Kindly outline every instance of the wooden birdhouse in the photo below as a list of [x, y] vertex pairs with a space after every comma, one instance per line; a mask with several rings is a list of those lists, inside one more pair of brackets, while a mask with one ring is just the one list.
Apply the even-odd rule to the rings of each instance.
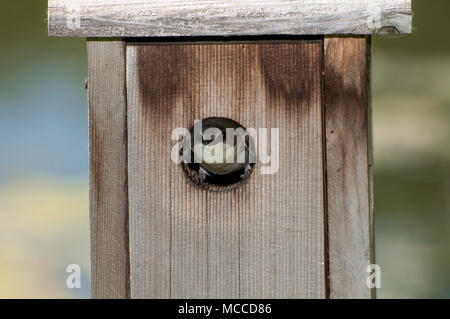
[[[374, 294], [367, 282], [369, 265], [374, 264], [373, 245], [373, 203], [370, 104], [370, 61], [371, 35], [382, 33], [411, 33], [411, 0], [197, 0], [185, 1], [163, 0], [49, 0], [49, 32], [51, 36], [87, 37], [90, 156], [90, 203], [92, 254], [92, 297], [97, 298], [371, 298]], [[229, 128], [244, 132], [241, 147], [228, 142]], [[233, 164], [240, 153], [246, 159]]]

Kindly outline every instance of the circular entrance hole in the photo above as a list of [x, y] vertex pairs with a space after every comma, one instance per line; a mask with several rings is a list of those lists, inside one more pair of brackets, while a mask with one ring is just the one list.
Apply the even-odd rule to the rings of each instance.
[[183, 159], [181, 164], [184, 172], [191, 182], [196, 186], [213, 191], [224, 191], [236, 188], [242, 184], [250, 177], [256, 160], [255, 145], [253, 140], [244, 127], [235, 121], [225, 118], [212, 117], [197, 121], [183, 140], [183, 147], [181, 153]]

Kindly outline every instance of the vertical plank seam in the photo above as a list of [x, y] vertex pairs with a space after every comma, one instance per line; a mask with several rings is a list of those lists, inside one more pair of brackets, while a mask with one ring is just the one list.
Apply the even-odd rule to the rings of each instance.
[[[172, 276], [173, 268], [172, 270], [173, 248], [172, 246], [173, 242], [173, 219], [174, 215], [173, 210], [173, 206], [174, 204], [172, 198], [173, 193], [172, 190], [172, 169], [168, 169], [169, 175], [168, 181], [169, 197], [169, 235], [170, 233], [169, 240], [169, 299], [172, 299]], [[168, 129], [169, 133], [169, 134], [165, 136], [170, 136], [170, 129], [172, 126], [172, 118], [170, 118], [170, 125], [165, 126], [166, 134]], [[171, 141], [170, 139], [169, 144]], [[170, 150], [170, 145], [169, 148]]]
[[[238, 241], [238, 246], [237, 244], [238, 250], [238, 298], [241, 299], [241, 214], [243, 210], [239, 210], [241, 211], [238, 214], [237, 212], [238, 219], [238, 223], [237, 221], [238, 227], [238, 237], [237, 235]], [[242, 199], [243, 197], [243, 192], [240, 192], [241, 196]], [[243, 207], [239, 207], [240, 209]]]
[[170, 220], [169, 227], [169, 234], [170, 232], [169, 241], [169, 299], [173, 298], [172, 297], [172, 273], [173, 269], [172, 265], [173, 245], [173, 220], [172, 220], [174, 216], [173, 211], [172, 190], [172, 169], [169, 169], [169, 184], [168, 182], [169, 188], [169, 204], [170, 210], [169, 215], [170, 213], [169, 220]]
[[206, 239], [207, 243], [206, 248], [207, 248], [206, 257], [206, 281], [207, 279], [206, 286], [206, 296], [210, 297], [210, 244], [210, 237], [211, 227], [209, 215], [209, 209], [208, 192], [204, 190], [205, 194], [205, 212], [207, 229], [206, 234]]
[[127, 78], [126, 80], [127, 72], [127, 44], [122, 38], [122, 45], [124, 65], [124, 105], [124, 145], [126, 146], [125, 159], [125, 181], [124, 185], [126, 197], [127, 212], [124, 225], [126, 234], [127, 242], [125, 243], [126, 247], [127, 260], [126, 269], [126, 299], [131, 299], [131, 283], [130, 276], [131, 272], [130, 267], [131, 263], [130, 246], [129, 216], [129, 201], [128, 160], [128, 95]]
[[322, 124], [322, 136], [323, 176], [323, 201], [324, 235], [324, 259], [325, 265], [324, 264], [325, 281], [325, 299], [331, 299], [331, 289], [330, 270], [329, 237], [329, 227], [328, 204], [328, 182], [327, 145], [326, 122], [325, 85], [325, 39], [323, 36], [322, 41], [321, 73], [321, 84]]
[[[366, 36], [366, 86], [366, 104], [367, 106], [366, 119], [368, 127], [367, 132], [367, 139], [368, 143], [367, 148], [368, 170], [368, 181], [369, 213], [369, 220], [370, 250], [370, 260], [371, 264], [376, 264], [375, 239], [374, 207], [373, 204], [374, 197], [373, 188], [373, 171], [374, 167], [373, 156], [373, 134], [372, 132], [373, 128], [372, 117], [371, 94], [371, 53], [372, 49], [371, 42], [371, 36]], [[374, 287], [371, 291], [371, 298], [376, 300], [376, 290]]]

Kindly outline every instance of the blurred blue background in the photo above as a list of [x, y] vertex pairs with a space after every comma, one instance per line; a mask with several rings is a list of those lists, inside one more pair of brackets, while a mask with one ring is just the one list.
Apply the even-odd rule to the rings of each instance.
[[[89, 298], [89, 244], [87, 103], [84, 82], [87, 73], [85, 39], [56, 39], [47, 37], [46, 12], [47, 3], [43, 0], [2, 1], [0, 13], [0, 34], [2, 39], [0, 57], [0, 298]], [[375, 178], [376, 248], [377, 262], [382, 268], [382, 287], [378, 292], [379, 298], [450, 298], [450, 292], [450, 160], [450, 42], [448, 37], [450, 0], [415, 0], [414, 35], [375, 37], [373, 43], [373, 95]], [[82, 267], [82, 289], [68, 290], [65, 283], [67, 265], [76, 263]]]
[[[84, 81], [86, 74], [86, 52], [84, 39], [52, 39], [47, 36], [46, 13], [47, 2], [42, 0], [1, 1], [0, 36], [2, 40], [0, 54], [0, 272], [0, 297], [13, 298], [89, 297], [89, 232], [88, 191], [88, 144], [87, 103]], [[82, 268], [82, 289], [66, 289], [66, 267], [70, 264], [79, 264]]]

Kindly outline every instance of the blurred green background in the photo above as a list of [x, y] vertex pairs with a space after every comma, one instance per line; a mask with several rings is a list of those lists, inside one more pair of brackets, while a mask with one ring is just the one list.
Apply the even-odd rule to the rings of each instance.
[[[0, 298], [89, 298], [88, 149], [87, 105], [84, 81], [87, 73], [85, 39], [56, 39], [47, 37], [46, 0], [17, 0], [1, 2], [0, 34], [2, 39], [0, 59]], [[382, 268], [382, 288], [377, 291], [380, 298], [450, 298], [450, 151], [450, 43], [448, 34], [450, 5], [448, 0], [415, 0], [414, 5], [414, 35], [375, 37], [373, 43], [373, 95], [375, 178], [376, 248], [377, 262]], [[66, 266], [73, 263], [82, 266], [82, 288], [70, 290], [65, 286]]]

